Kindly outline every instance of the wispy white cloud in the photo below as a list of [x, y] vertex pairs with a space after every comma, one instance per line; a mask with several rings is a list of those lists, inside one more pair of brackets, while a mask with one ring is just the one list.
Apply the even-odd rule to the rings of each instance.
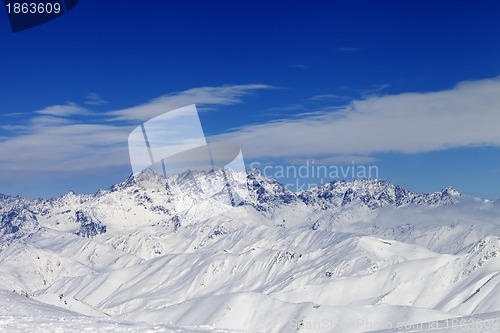
[[297, 69], [308, 69], [311, 67], [303, 64], [292, 64], [291, 67]]
[[171, 110], [195, 103], [201, 111], [210, 109], [205, 106], [214, 105], [227, 105], [236, 104], [241, 102], [241, 98], [257, 90], [272, 89], [276, 87], [262, 84], [249, 84], [247, 85], [231, 85], [219, 87], [205, 87], [195, 88], [179, 92], [169, 94], [156, 98], [145, 104], [111, 112], [108, 113], [114, 120], [129, 121], [143, 121], [147, 120]]
[[[407, 93], [396, 95], [374, 96], [354, 101], [344, 108], [326, 108], [260, 124], [244, 126], [231, 132], [213, 137], [210, 141], [227, 141], [239, 144], [245, 156], [250, 160], [258, 158], [281, 158], [288, 160], [310, 158], [326, 163], [331, 162], [336, 164], [353, 160], [357, 163], [368, 163], [374, 160], [374, 154], [381, 152], [419, 153], [457, 147], [478, 146], [500, 146], [500, 93], [500, 76], [499, 78], [463, 82], [448, 90], [422, 93]], [[105, 113], [102, 119], [93, 122], [93, 112], [71, 103], [49, 107], [34, 113], [34, 117], [21, 124], [4, 125], [3, 129], [10, 129], [0, 140], [0, 170], [23, 170], [33, 172], [70, 170], [74, 171], [104, 168], [125, 167], [129, 165], [127, 142], [128, 134], [138, 123], [175, 108], [197, 103], [206, 109], [216, 106], [240, 103], [245, 95], [258, 90], [273, 88], [266, 85], [244, 85], [242, 86], [202, 87], [162, 96], [140, 106]], [[81, 115], [89, 115], [85, 124]], [[72, 116], [79, 116], [77, 122]]]
[[355, 164], [364, 164], [373, 163], [379, 160], [374, 157], [370, 156], [350, 155], [338, 155], [336, 156], [321, 157], [305, 158], [286, 158], [284, 161], [285, 163], [293, 165], [302, 165], [314, 163], [316, 165], [330, 165]]
[[[1, 125], [0, 128], [6, 131], [20, 131], [25, 129], [27, 127], [24, 125]], [[4, 137], [7, 138], [9, 137]]]
[[74, 122], [71, 119], [67, 118], [51, 116], [47, 116], [43, 115], [42, 116], [38, 116], [31, 119], [30, 118], [29, 124], [24, 126], [25, 131], [26, 130], [30, 130], [35, 129], [39, 127], [51, 125], [54, 126], [59, 125], [70, 124]]
[[[195, 88], [172, 94], [168, 94], [136, 107], [99, 114], [73, 103], [61, 105], [53, 105], [34, 112], [32, 117], [21, 123], [9, 124], [0, 127], [9, 133], [0, 140], [0, 170], [4, 171], [29, 172], [35, 174], [45, 174], [49, 172], [83, 172], [87, 170], [102, 170], [108, 168], [129, 166], [127, 139], [130, 133], [137, 125], [150, 118], [176, 108], [195, 103], [201, 104], [206, 110], [217, 105], [226, 105], [240, 103], [242, 98], [252, 92], [261, 89], [271, 89], [271, 86], [256, 84], [231, 86]], [[135, 124], [124, 124], [123, 120], [132, 122]]]
[[84, 115], [89, 114], [89, 110], [78, 105], [74, 103], [69, 103], [61, 105], [55, 105], [49, 106], [34, 112], [37, 114], [53, 116], [62, 117], [67, 117], [77, 115]]
[[367, 98], [372, 97], [378, 95], [384, 90], [388, 88], [390, 86], [387, 84], [375, 84], [377, 85], [372, 85], [372, 87], [361, 92], [362, 99], [363, 98]]
[[320, 95], [316, 95], [312, 97], [309, 98], [309, 100], [313, 101], [317, 101], [336, 100], [346, 100], [351, 99], [351, 97], [342, 95], [334, 94], [322, 94]]
[[276, 116], [276, 117], [288, 115], [289, 116], [297, 113], [298, 112], [308, 112], [308, 110], [304, 105], [300, 104], [294, 104], [290, 105], [286, 105], [288, 106], [270, 108], [264, 111], [266, 112], [261, 116]]
[[13, 113], [8, 113], [0, 114], [0, 117], [18, 117], [24, 115], [24, 113], [20, 112], [17, 112]]
[[80, 124], [68, 123], [60, 124], [46, 123], [42, 124], [38, 123], [30, 126], [30, 131], [21, 135], [8, 138], [0, 143], [0, 149], [2, 153], [0, 157], [0, 168], [4, 170], [30, 171], [34, 172], [51, 171], [62, 171], [69, 170], [76, 171], [88, 168], [94, 168], [124, 165], [128, 162], [126, 143], [128, 133], [126, 128], [117, 126], [93, 124]]
[[84, 103], [88, 105], [93, 105], [95, 106], [107, 104], [107, 101], [102, 98], [98, 93], [92, 92], [85, 97], [85, 101]]
[[456, 147], [483, 146], [500, 146], [500, 77], [497, 78], [462, 82], [451, 89], [437, 92], [407, 93], [396, 95], [374, 96], [351, 102], [347, 107], [335, 111], [329, 110], [307, 114], [298, 119], [284, 119], [256, 125], [245, 126], [235, 131], [217, 136], [211, 139], [238, 143], [242, 148], [246, 157], [256, 158], [271, 157], [279, 157], [283, 158], [342, 155], [370, 156], [376, 153], [385, 152], [416, 153], [440, 150]]

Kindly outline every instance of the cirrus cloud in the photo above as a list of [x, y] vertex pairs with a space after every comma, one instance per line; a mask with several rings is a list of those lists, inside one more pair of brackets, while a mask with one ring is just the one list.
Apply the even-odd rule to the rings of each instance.
[[231, 132], [215, 136], [212, 140], [239, 143], [247, 157], [257, 158], [268, 157], [288, 158], [293, 157], [306, 157], [340, 155], [371, 155], [384, 152], [415, 153], [434, 151], [458, 147], [483, 146], [500, 146], [500, 76], [492, 79], [461, 82], [451, 89], [435, 92], [404, 93], [396, 95], [373, 96], [353, 101], [347, 106], [338, 110], [326, 109], [304, 114], [300, 118], [276, 120], [266, 123], [244, 126]]
[[120, 110], [97, 113], [73, 103], [54, 105], [33, 112], [32, 117], [19, 124], [8, 124], [0, 126], [8, 135], [0, 138], [0, 171], [22, 171], [38, 174], [46, 172], [57, 172], [95, 170], [118, 167], [128, 167], [130, 162], [128, 154], [127, 137], [134, 128], [145, 120], [182, 106], [197, 103], [206, 110], [217, 105], [228, 105], [240, 103], [243, 97], [260, 89], [272, 89], [273, 87], [261, 84], [251, 84], [247, 85], [231, 85], [216, 87], [201, 87], [164, 95], [138, 106]]
[[154, 99], [147, 103], [129, 108], [113, 111], [109, 113], [113, 120], [128, 121], [138, 121], [142, 122], [164, 113], [167, 111], [193, 104], [197, 105], [199, 111], [207, 110], [207, 105], [226, 105], [237, 104], [241, 102], [241, 98], [255, 91], [259, 90], [276, 89], [276, 87], [263, 84], [249, 84], [245, 85], [230, 85], [218, 87], [202, 87], [189, 89], [184, 91], [167, 94]]

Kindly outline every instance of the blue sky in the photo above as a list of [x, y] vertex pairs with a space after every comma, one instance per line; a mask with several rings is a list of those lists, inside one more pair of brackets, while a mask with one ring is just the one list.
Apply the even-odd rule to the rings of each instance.
[[0, 193], [50, 197], [69, 192], [91, 193], [121, 181], [131, 173], [126, 138], [132, 129], [150, 118], [177, 107], [197, 103], [205, 133], [214, 141], [226, 140], [240, 144], [247, 164], [258, 161], [262, 165], [300, 165], [313, 160], [326, 165], [378, 165], [379, 177], [415, 191], [432, 192], [451, 185], [462, 192], [492, 199], [500, 198], [500, 45], [500, 3], [496, 1], [353, 1], [347, 2], [261, 1], [147, 1], [135, 2], [86, 0], [79, 3], [72, 11], [53, 21], [19, 33], [11, 33], [5, 11], [0, 11], [0, 39], [2, 72], [0, 78]]

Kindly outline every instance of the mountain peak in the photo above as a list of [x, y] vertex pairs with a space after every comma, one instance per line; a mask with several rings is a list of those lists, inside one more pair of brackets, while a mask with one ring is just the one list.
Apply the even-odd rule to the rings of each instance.
[[461, 196], [461, 193], [459, 191], [452, 187], [449, 186], [447, 187], [441, 191], [443, 194], [448, 195], [455, 197]]

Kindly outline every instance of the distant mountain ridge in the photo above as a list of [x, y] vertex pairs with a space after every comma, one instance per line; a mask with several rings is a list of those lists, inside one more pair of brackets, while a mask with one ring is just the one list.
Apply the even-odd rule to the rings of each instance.
[[[8, 239], [16, 239], [17, 233], [25, 231], [29, 233], [37, 229], [39, 216], [52, 215], [53, 209], [67, 216], [67, 222], [75, 223], [80, 226], [73, 233], [85, 237], [92, 237], [106, 232], [105, 221], [101, 221], [88, 212], [88, 208], [97, 205], [118, 192], [129, 196], [131, 204], [143, 206], [155, 213], [164, 215], [169, 218], [180, 219], [176, 214], [174, 200], [187, 201], [179, 204], [188, 207], [192, 200], [211, 187], [223, 188], [228, 181], [241, 188], [249, 188], [250, 198], [231, 203], [232, 206], [248, 205], [254, 207], [257, 211], [270, 212], [279, 207], [301, 203], [313, 208], [330, 209], [351, 205], [360, 205], [375, 209], [390, 205], [398, 207], [412, 204], [423, 205], [448, 205], [456, 203], [461, 194], [451, 187], [429, 194], [414, 193], [382, 180], [370, 180], [336, 181], [318, 186], [301, 192], [292, 192], [276, 180], [264, 177], [256, 168], [245, 175], [235, 173], [230, 170], [224, 171], [231, 176], [229, 180], [220, 170], [211, 173], [199, 172], [197, 178], [195, 172], [189, 170], [170, 179], [166, 179], [148, 168], [137, 175], [132, 175], [121, 183], [112, 186], [106, 190], [100, 190], [95, 195], [69, 193], [58, 198], [30, 200], [17, 196], [0, 195], [0, 235]], [[171, 183], [176, 183], [183, 193], [171, 193]], [[154, 204], [150, 193], [156, 194]], [[205, 181], [200, 184], [200, 178]]]

